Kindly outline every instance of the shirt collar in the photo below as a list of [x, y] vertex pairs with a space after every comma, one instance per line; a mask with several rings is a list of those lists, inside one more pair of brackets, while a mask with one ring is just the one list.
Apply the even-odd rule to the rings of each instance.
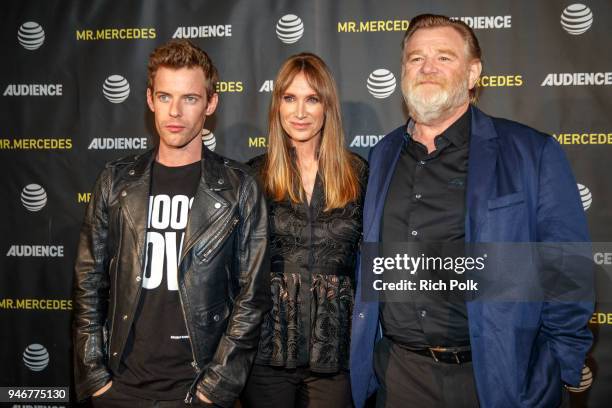
[[[454, 145], [458, 147], [464, 146], [469, 140], [471, 121], [471, 110], [469, 106], [465, 113], [450, 126], [441, 134], [435, 137], [442, 137], [446, 139]], [[414, 131], [415, 123], [413, 119], [409, 118], [406, 124], [405, 137], [406, 141], [410, 140]]]

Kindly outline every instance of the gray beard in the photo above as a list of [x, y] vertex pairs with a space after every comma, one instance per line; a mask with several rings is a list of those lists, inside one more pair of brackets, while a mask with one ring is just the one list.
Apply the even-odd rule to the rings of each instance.
[[453, 85], [450, 90], [444, 89], [430, 97], [426, 98], [422, 97], [419, 91], [415, 91], [411, 85], [407, 91], [403, 93], [404, 99], [411, 117], [415, 122], [429, 125], [433, 124], [448, 114], [452, 113], [453, 109], [458, 107], [465, 103], [469, 98], [468, 78], [461, 82]]

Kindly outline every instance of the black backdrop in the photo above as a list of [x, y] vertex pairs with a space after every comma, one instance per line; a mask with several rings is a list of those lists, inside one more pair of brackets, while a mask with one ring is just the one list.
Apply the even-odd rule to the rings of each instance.
[[[316, 52], [329, 64], [339, 85], [347, 144], [364, 157], [381, 136], [406, 121], [400, 91], [400, 41], [411, 17], [427, 11], [462, 18], [475, 29], [484, 51], [483, 93], [479, 106], [490, 114], [514, 119], [554, 135], [565, 148], [579, 184], [594, 241], [611, 241], [612, 213], [608, 210], [612, 196], [607, 167], [612, 153], [612, 51], [609, 28], [612, 24], [612, 3], [608, 0], [569, 1], [487, 0], [434, 1], [399, 0], [275, 1], [150, 0], [130, 1], [8, 0], [2, 2], [0, 85], [0, 215], [0, 385], [71, 386], [70, 327], [72, 268], [79, 226], [94, 181], [104, 162], [154, 145], [151, 117], [145, 103], [147, 56], [156, 46], [175, 36], [190, 38], [209, 53], [220, 71], [220, 107], [206, 126], [211, 132], [204, 141], [217, 152], [242, 161], [261, 153], [265, 149], [267, 109], [274, 76], [283, 59], [302, 50]], [[590, 324], [597, 338], [588, 363], [597, 375], [592, 391], [574, 399], [574, 406], [608, 407], [612, 377], [612, 305], [601, 302]]]

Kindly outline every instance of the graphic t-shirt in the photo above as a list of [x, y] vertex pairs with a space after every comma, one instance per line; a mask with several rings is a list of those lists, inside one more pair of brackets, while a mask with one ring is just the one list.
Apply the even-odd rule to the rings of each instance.
[[201, 165], [199, 161], [189, 165], [177, 167], [166, 167], [157, 162], [153, 163], [146, 236], [145, 260], [140, 301], [122, 359], [120, 369], [113, 379], [114, 383], [124, 392], [138, 397], [159, 400], [183, 399], [196, 374], [191, 364], [193, 357], [178, 290], [178, 269], [189, 212], [200, 179]]

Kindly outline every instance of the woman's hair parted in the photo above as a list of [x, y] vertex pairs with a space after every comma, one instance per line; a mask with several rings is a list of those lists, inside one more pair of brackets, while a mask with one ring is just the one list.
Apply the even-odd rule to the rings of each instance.
[[287, 199], [294, 203], [301, 203], [306, 201], [305, 195], [296, 161], [292, 156], [292, 144], [282, 126], [280, 118], [280, 107], [284, 94], [296, 76], [302, 72], [310, 86], [317, 94], [323, 104], [325, 116], [318, 156], [318, 173], [324, 185], [325, 203], [325, 211], [343, 207], [350, 202], [358, 198], [361, 191], [358, 174], [351, 154], [345, 146], [338, 93], [335, 82], [328, 68], [321, 58], [311, 53], [301, 53], [288, 58], [280, 69], [275, 80], [269, 111], [268, 152], [262, 175], [266, 192], [276, 201]]

